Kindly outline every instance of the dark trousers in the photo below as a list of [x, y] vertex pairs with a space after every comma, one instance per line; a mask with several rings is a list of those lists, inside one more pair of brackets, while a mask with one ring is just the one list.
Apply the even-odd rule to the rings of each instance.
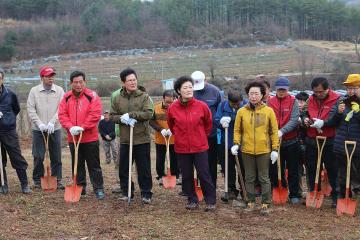
[[[347, 170], [347, 158], [345, 154], [336, 153], [336, 157], [338, 164], [338, 173], [339, 189], [338, 194], [339, 194], [338, 198], [343, 198], [345, 197]], [[358, 156], [353, 156], [350, 169], [350, 191], [349, 195], [351, 198], [352, 194], [352, 189], [354, 192], [358, 192], [357, 188], [352, 187], [354, 179], [356, 179], [360, 177], [356, 174], [359, 170], [360, 169], [356, 169], [355, 166], [358, 166], [360, 161], [360, 157]], [[351, 149], [350, 148], [349, 151], [349, 155], [351, 151]]]
[[195, 191], [194, 180], [194, 165], [197, 172], [197, 175], [200, 180], [201, 189], [202, 189], [205, 201], [208, 204], [216, 204], [216, 190], [214, 186], [210, 175], [208, 161], [208, 153], [206, 150], [205, 152], [188, 154], [177, 154], [177, 158], [182, 172], [182, 182], [183, 190], [188, 197], [188, 201], [197, 203], [198, 199]]
[[212, 137], [208, 137], [208, 143], [209, 147], [208, 152], [208, 162], [211, 178], [214, 186], [216, 189], [217, 173], [217, 156], [218, 158], [217, 151], [217, 147], [218, 149], [217, 142], [217, 137], [216, 135]]
[[[160, 179], [167, 174], [164, 172], [165, 166], [166, 165], [167, 167], [166, 152], [166, 145], [160, 144], [156, 144], [156, 165], [157, 179]], [[179, 178], [179, 171], [178, 164], [174, 150], [174, 146], [172, 143], [169, 147], [170, 163], [170, 167], [171, 175], [176, 176], [176, 178]]]
[[[33, 143], [32, 148], [32, 153], [34, 160], [33, 177], [33, 181], [38, 184], [40, 184], [40, 179], [44, 174], [44, 164], [43, 164], [45, 156], [45, 143], [41, 131], [33, 130], [32, 133], [32, 139]], [[51, 166], [51, 175], [57, 177], [57, 181], [60, 182], [62, 179], [62, 171], [61, 150], [61, 129], [56, 131], [49, 136], [49, 141], [48, 145], [49, 149], [49, 155]], [[47, 133], [45, 133], [46, 138]]]
[[[328, 144], [330, 145], [325, 145], [323, 151], [321, 160], [320, 173], [322, 169], [322, 163], [324, 163], [328, 174], [330, 184], [332, 188], [332, 198], [334, 201], [337, 197], [337, 191], [336, 193], [337, 186], [337, 163], [335, 155], [333, 151], [333, 144]], [[314, 187], [316, 174], [317, 160], [317, 147], [311, 144], [306, 144], [307, 166], [307, 170], [309, 185], [309, 191], [314, 191]], [[319, 190], [321, 190], [321, 178], [319, 174]]]
[[22, 186], [24, 186], [28, 184], [28, 182], [26, 170], [28, 166], [28, 165], [21, 153], [18, 137], [18, 136], [15, 129], [4, 132], [0, 132], [0, 139], [2, 151], [2, 158], [4, 178], [4, 179], [7, 184], [6, 171], [7, 159], [6, 152], [8, 153], [12, 167], [16, 170], [19, 179]]
[[[299, 189], [300, 188], [299, 181], [299, 169], [300, 155], [299, 142], [294, 142], [296, 143], [283, 147], [281, 147], [280, 151], [281, 173], [282, 187], [286, 187], [287, 183], [286, 182], [285, 171], [287, 167], [288, 170], [288, 176], [289, 194], [289, 198], [299, 198], [301, 197]], [[272, 184], [272, 187], [278, 187], [277, 163], [275, 163], [270, 165], [270, 176]]]
[[[86, 176], [85, 161], [89, 172], [90, 180], [93, 186], [94, 192], [96, 192], [103, 189], [103, 179], [102, 170], [100, 165], [99, 146], [99, 141], [93, 141], [95, 142], [84, 143], [80, 143], [78, 153], [78, 157], [77, 180], [77, 184], [81, 185], [85, 187], [87, 186], [86, 180]], [[75, 151], [73, 143], [69, 143], [70, 150], [72, 159], [72, 171], [74, 168], [74, 157]]]
[[[152, 198], [152, 179], [151, 170], [150, 147], [150, 143], [143, 144], [133, 145], [133, 157], [132, 162], [135, 161], [136, 165], [138, 181], [141, 192], [141, 197]], [[120, 144], [120, 154], [119, 171], [120, 185], [123, 193], [128, 193], [128, 184], [129, 176], [128, 172], [129, 166], [129, 144]], [[134, 184], [132, 181], [132, 196], [134, 189]]]

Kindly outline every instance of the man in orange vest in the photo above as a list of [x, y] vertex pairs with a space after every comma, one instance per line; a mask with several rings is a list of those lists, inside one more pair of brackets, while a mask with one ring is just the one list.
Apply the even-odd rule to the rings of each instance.
[[162, 177], [166, 175], [164, 170], [166, 154], [166, 145], [165, 138], [170, 138], [169, 146], [170, 158], [170, 165], [171, 175], [175, 175], [177, 180], [177, 184], [180, 184], [179, 175], [179, 171], [177, 162], [174, 150], [174, 138], [168, 126], [167, 121], [167, 110], [170, 104], [172, 104], [174, 100], [174, 92], [171, 90], [166, 90], [163, 94], [163, 100], [159, 102], [154, 105], [154, 114], [152, 118], [149, 123], [151, 127], [155, 130], [156, 157], [156, 164], [157, 178], [161, 187], [162, 183]]

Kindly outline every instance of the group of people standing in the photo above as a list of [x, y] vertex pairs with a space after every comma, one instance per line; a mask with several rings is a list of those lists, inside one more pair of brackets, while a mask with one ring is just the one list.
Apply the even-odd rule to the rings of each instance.
[[[110, 110], [103, 111], [101, 100], [96, 92], [87, 88], [85, 72], [73, 71], [70, 76], [71, 90], [65, 94], [62, 88], [54, 83], [56, 73], [54, 68], [46, 65], [39, 70], [41, 83], [31, 89], [27, 102], [27, 111], [32, 124], [32, 152], [34, 159], [33, 178], [34, 188], [40, 188], [40, 178], [44, 175], [45, 135], [49, 137], [49, 151], [51, 163], [51, 174], [56, 177], [59, 190], [64, 188], [62, 181], [61, 138], [62, 127], [66, 130], [73, 164], [75, 150], [74, 145], [79, 139], [77, 183], [83, 186], [82, 195], [86, 195], [86, 163], [95, 195], [99, 199], [104, 199], [105, 195], [99, 151], [99, 132], [107, 150], [113, 148], [113, 161], [118, 163], [121, 199], [129, 200], [127, 195], [129, 162], [136, 161], [137, 175], [142, 202], [146, 204], [151, 203], [153, 182], [151, 173], [150, 144], [151, 140], [150, 127], [155, 130], [154, 138], [156, 146], [156, 171], [160, 186], [165, 172], [166, 139], [169, 139], [171, 174], [175, 176], [178, 184], [182, 184], [182, 194], [188, 198], [186, 208], [190, 210], [199, 208], [199, 200], [195, 191], [194, 178], [194, 168], [200, 182], [206, 204], [205, 212], [216, 210], [216, 199], [217, 167], [219, 157], [223, 172], [225, 151], [229, 152], [227, 177], [230, 192], [233, 199], [242, 200], [246, 190], [247, 201], [244, 206], [246, 211], [256, 210], [255, 197], [261, 196], [261, 214], [268, 214], [271, 201], [271, 188], [278, 187], [276, 163], [280, 153], [282, 167], [281, 178], [283, 187], [289, 187], [289, 199], [292, 204], [299, 204], [302, 193], [301, 175], [304, 164], [306, 169], [308, 190], [313, 192], [317, 157], [316, 136], [323, 136], [327, 139], [322, 159], [328, 174], [331, 187], [332, 206], [336, 207], [336, 199], [343, 196], [345, 191], [346, 161], [344, 140], [360, 141], [359, 109], [360, 99], [360, 74], [350, 74], [344, 83], [348, 93], [344, 98], [330, 89], [328, 79], [321, 77], [316, 78], [311, 81], [312, 95], [302, 92], [295, 96], [289, 95], [290, 81], [285, 77], [279, 77], [275, 82], [276, 96], [269, 97], [270, 85], [263, 75], [259, 75], [255, 80], [249, 82], [245, 88], [248, 100], [244, 100], [240, 89], [229, 89], [227, 101], [223, 99], [218, 88], [206, 82], [204, 73], [197, 71], [190, 76], [179, 77], [174, 83], [174, 91], [165, 90], [161, 101], [154, 104], [145, 89], [138, 84], [136, 72], [129, 67], [120, 72], [121, 87], [111, 95]], [[12, 166], [16, 169], [23, 193], [31, 193], [26, 173], [27, 163], [21, 153], [18, 136], [16, 132], [16, 116], [20, 110], [16, 95], [3, 84], [5, 72], [0, 69], [0, 136], [3, 165], [6, 166], [8, 152]], [[352, 170], [353, 193], [360, 193], [359, 166], [358, 158], [360, 150], [356, 149], [354, 156]], [[245, 189], [238, 189], [236, 182], [235, 155], [239, 159], [242, 172], [245, 177]], [[8, 190], [6, 171], [4, 167], [5, 184], [0, 189], [0, 193], [6, 194]], [[115, 123], [119, 128], [119, 147], [115, 142]], [[224, 151], [225, 145], [225, 129], [228, 129], [228, 149]], [[132, 145], [133, 159], [129, 161], [129, 146]], [[133, 183], [131, 197], [134, 197], [135, 187]], [[106, 161], [111, 162], [110, 154], [106, 155]], [[102, 111], [105, 119], [99, 123]], [[129, 135], [133, 127], [133, 137]], [[286, 179], [285, 168], [289, 172]], [[220, 128], [220, 137], [217, 133]]]

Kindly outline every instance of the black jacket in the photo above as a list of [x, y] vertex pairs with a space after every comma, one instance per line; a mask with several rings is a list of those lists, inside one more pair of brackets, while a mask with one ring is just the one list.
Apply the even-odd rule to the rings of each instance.
[[5, 87], [2, 84], [2, 92], [0, 96], [0, 111], [3, 115], [0, 119], [0, 131], [3, 132], [7, 132], [5, 131], [16, 129], [16, 117], [19, 112], [20, 112], [20, 108], [18, 100], [16, 94], [9, 89]]
[[115, 134], [115, 123], [110, 120], [107, 121], [104, 119], [99, 122], [99, 127], [98, 125], [99, 132], [103, 140], [108, 141], [105, 137], [107, 135], [109, 135], [111, 138], [110, 142], [112, 140], [115, 139], [116, 135]]

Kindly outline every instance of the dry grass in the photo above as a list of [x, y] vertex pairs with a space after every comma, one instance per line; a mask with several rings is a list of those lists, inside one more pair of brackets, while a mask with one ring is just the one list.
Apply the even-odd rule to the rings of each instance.
[[304, 40], [302, 41], [296, 41], [298, 42], [315, 47], [327, 50], [328, 51], [333, 54], [344, 54], [355, 55], [355, 47], [354, 43], [349, 42], [337, 41], [322, 41], [308, 40]]

